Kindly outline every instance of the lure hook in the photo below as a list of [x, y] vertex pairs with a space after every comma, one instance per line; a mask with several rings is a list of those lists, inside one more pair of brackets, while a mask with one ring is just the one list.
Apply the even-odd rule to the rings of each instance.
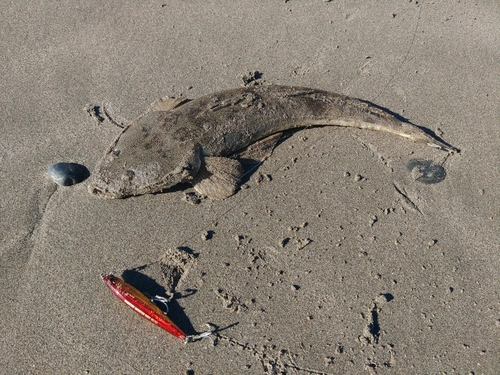
[[197, 341], [207, 337], [211, 340], [211, 341], [214, 346], [214, 340], [211, 336], [213, 333], [213, 331], [208, 323], [206, 323], [207, 327], [209, 328], [208, 331], [195, 335], [187, 335], [185, 339], [184, 338], [184, 343], [187, 344], [187, 343]]

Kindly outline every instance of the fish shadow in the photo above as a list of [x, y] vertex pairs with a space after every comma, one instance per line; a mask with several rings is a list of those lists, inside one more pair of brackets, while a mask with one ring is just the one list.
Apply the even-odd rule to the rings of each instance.
[[367, 100], [359, 99], [362, 102], [379, 109], [393, 116], [400, 121], [410, 124], [417, 127], [430, 136], [434, 138], [448, 147], [454, 150], [458, 153], [460, 153], [460, 150], [456, 148], [444, 140], [440, 137], [433, 131], [425, 127], [414, 124], [406, 118], [397, 113], [394, 112], [386, 108], [371, 102]]
[[294, 129], [291, 129], [281, 132], [281, 135], [274, 145], [272, 146], [272, 150], [261, 160], [253, 158], [238, 157], [234, 158], [241, 163], [243, 170], [242, 176], [240, 178], [239, 182], [240, 186], [248, 183], [253, 174], [257, 171], [264, 162], [271, 156], [275, 149], [296, 133], [304, 129], [305, 128], [298, 128]]

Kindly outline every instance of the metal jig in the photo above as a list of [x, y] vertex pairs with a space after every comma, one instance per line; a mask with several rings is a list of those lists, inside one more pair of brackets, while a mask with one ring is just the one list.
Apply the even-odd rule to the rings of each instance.
[[168, 311], [168, 305], [169, 299], [160, 296], [156, 296], [151, 299], [134, 287], [118, 277], [111, 274], [102, 274], [101, 277], [104, 282], [117, 297], [125, 303], [137, 313], [154, 324], [162, 328], [171, 334], [180, 339], [185, 343], [196, 341], [205, 337], [209, 337], [213, 332], [210, 330], [197, 335], [186, 335], [153, 301], [157, 301], [165, 305]]

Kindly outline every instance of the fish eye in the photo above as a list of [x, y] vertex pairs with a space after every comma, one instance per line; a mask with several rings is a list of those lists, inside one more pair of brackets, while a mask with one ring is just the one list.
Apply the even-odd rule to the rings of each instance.
[[135, 172], [133, 170], [129, 169], [125, 171], [125, 172], [121, 177], [122, 181], [131, 181], [133, 180], [135, 176]]
[[114, 148], [111, 150], [111, 154], [116, 157], [119, 157], [121, 153], [121, 150], [117, 149], [118, 148]]

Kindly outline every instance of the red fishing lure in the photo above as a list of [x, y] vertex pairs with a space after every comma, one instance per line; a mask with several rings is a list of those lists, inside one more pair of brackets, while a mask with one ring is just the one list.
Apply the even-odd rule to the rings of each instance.
[[176, 337], [184, 341], [185, 343], [197, 340], [210, 335], [211, 331], [205, 332], [199, 335], [187, 335], [150, 299], [136, 288], [117, 277], [111, 274], [105, 275], [101, 275], [104, 282], [118, 298], [124, 302], [137, 313], [154, 324], [162, 328]]

